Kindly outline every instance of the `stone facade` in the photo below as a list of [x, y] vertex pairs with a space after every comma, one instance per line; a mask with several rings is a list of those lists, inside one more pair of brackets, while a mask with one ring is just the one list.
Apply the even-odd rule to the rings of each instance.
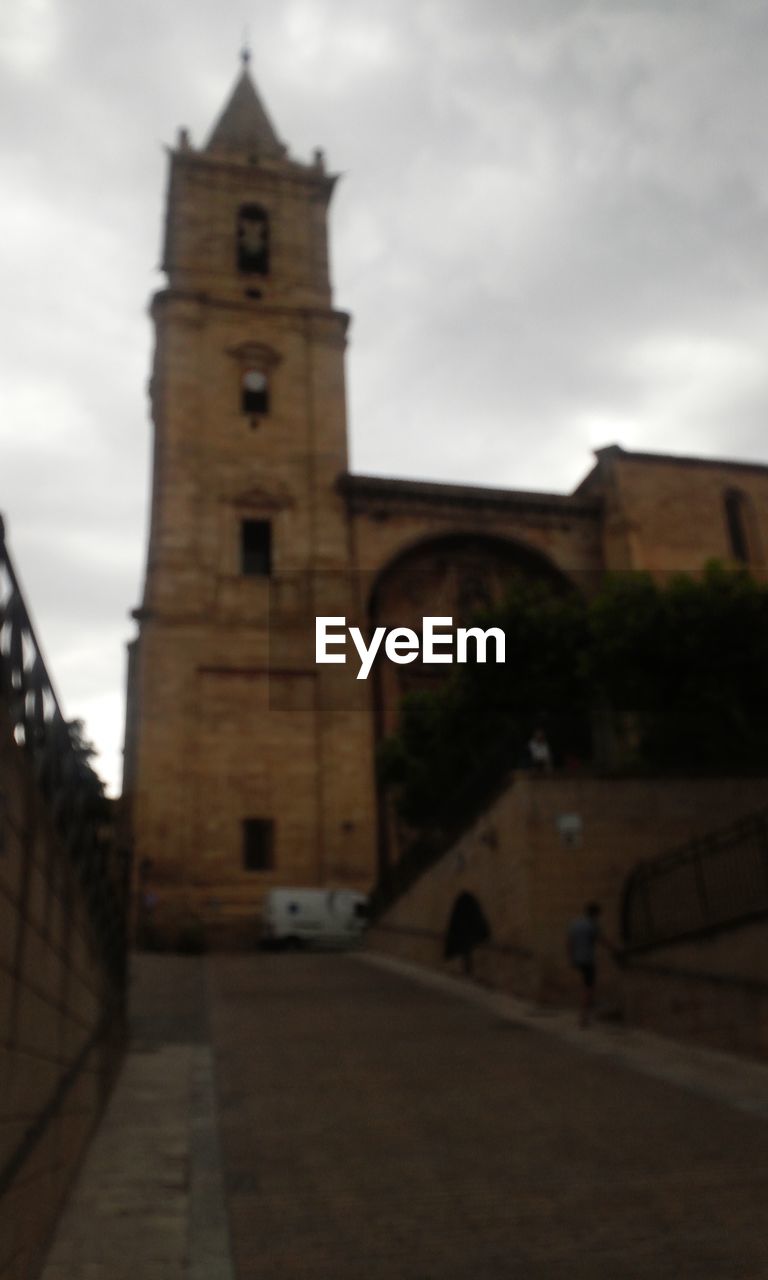
[[763, 566], [768, 545], [768, 468], [625, 453], [616, 447], [599, 452], [596, 467], [573, 495], [495, 490], [348, 475], [343, 351], [348, 317], [332, 307], [325, 220], [334, 183], [319, 152], [309, 165], [292, 160], [278, 139], [245, 68], [206, 147], [194, 149], [183, 131], [171, 154], [164, 262], [168, 283], [151, 305], [157, 338], [150, 392], [155, 433], [151, 522], [145, 589], [130, 659], [125, 788], [132, 819], [135, 862], [156, 925], [169, 935], [200, 922], [212, 937], [252, 939], [260, 900], [269, 885], [297, 883], [370, 887], [385, 851], [374, 780], [374, 743], [395, 724], [402, 682], [382, 668], [370, 682], [356, 682], [350, 668], [315, 665], [314, 616], [343, 615], [351, 625], [401, 622], [417, 610], [451, 613], [459, 623], [474, 598], [498, 595], [506, 574], [536, 576], [588, 590], [606, 568], [698, 569], [712, 556]]
[[746, 565], [755, 573], [764, 574], [768, 560], [768, 467], [735, 462], [634, 453], [614, 446], [597, 451], [597, 466], [576, 490], [578, 496], [599, 495], [602, 503], [602, 557], [606, 570], [643, 569], [658, 574], [698, 571], [707, 560], [716, 559], [729, 566]]

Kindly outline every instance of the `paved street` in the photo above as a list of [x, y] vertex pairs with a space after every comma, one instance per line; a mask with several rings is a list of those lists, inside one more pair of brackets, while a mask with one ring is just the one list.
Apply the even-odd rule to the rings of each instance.
[[[622, 1044], [623, 1031], [576, 1033], [505, 1013], [498, 998], [470, 991], [468, 1000], [352, 956], [286, 954], [189, 959], [141, 956], [137, 971], [134, 1050], [53, 1248], [44, 1280], [112, 1279], [203, 1280], [468, 1280], [474, 1278], [653, 1280], [749, 1280], [768, 1276], [768, 1119], [761, 1110], [761, 1087], [768, 1109], [768, 1069], [725, 1060], [699, 1051], [655, 1049], [652, 1037]], [[134, 1241], [119, 1208], [121, 1176], [133, 1188]], [[130, 1109], [157, 1119], [127, 1144]], [[120, 1256], [109, 1257], [109, 1216], [123, 1231]], [[99, 1256], [94, 1256], [87, 1223], [100, 1215]], [[720, 1080], [732, 1103], [709, 1095]], [[674, 1074], [691, 1082], [684, 1087], [657, 1076]], [[115, 1110], [123, 1126], [123, 1142], [115, 1141]], [[112, 1210], [101, 1206], [107, 1182]]]

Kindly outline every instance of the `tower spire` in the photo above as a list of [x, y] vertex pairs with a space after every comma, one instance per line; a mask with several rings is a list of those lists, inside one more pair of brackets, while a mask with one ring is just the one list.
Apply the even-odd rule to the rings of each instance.
[[250, 72], [251, 51], [246, 32], [240, 54], [242, 68], [232, 92], [211, 133], [206, 146], [206, 151], [228, 151], [275, 158], [285, 155], [286, 149], [280, 141], [267, 112], [260, 98]]

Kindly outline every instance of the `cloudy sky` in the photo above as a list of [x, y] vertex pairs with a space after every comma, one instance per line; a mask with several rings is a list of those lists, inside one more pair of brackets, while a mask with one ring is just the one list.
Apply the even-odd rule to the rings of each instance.
[[333, 204], [332, 241], [336, 302], [354, 316], [348, 367], [352, 464], [355, 471], [569, 491], [590, 468], [592, 448], [617, 441], [627, 447], [768, 461], [768, 0], [373, 0], [30, 0], [4, 0], [0, 9], [0, 325], [0, 496], [11, 547], [67, 715], [85, 717], [104, 778], [117, 785], [123, 713], [124, 646], [134, 629], [127, 613], [139, 600], [146, 530], [150, 440], [145, 391], [151, 352], [146, 300], [157, 286], [166, 145], [182, 123], [202, 142], [238, 74], [237, 49], [249, 24], [255, 77], [282, 138], [300, 160], [321, 144], [331, 169], [344, 175]]

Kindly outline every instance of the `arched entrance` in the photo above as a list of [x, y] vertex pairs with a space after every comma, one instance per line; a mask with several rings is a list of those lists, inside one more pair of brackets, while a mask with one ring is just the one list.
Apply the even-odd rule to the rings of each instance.
[[479, 946], [489, 941], [491, 937], [490, 925], [477, 898], [469, 892], [462, 892], [455, 901], [447, 928], [444, 945], [444, 955], [447, 960], [461, 955], [465, 973], [470, 974], [472, 970], [473, 952]]
[[[571, 580], [542, 553], [522, 543], [494, 535], [458, 532], [422, 540], [404, 549], [384, 567], [375, 580], [369, 597], [368, 618], [371, 631], [376, 627], [407, 627], [419, 633], [425, 616], [452, 617], [454, 627], [471, 625], [479, 612], [501, 603], [513, 582], [539, 583], [560, 595], [576, 590]], [[406, 666], [381, 661], [375, 665], [371, 679], [376, 743], [396, 732], [402, 698], [410, 692], [436, 689], [450, 676], [453, 666], [425, 664], [418, 660]], [[380, 789], [379, 794], [379, 865], [382, 876], [397, 858], [400, 843], [394, 818]]]
[[[424, 615], [452, 617], [456, 626], [469, 624], [479, 611], [501, 602], [511, 582], [521, 580], [543, 583], [559, 594], [575, 589], [571, 581], [542, 553], [523, 544], [495, 536], [459, 533], [424, 540], [404, 550], [382, 570], [374, 582], [369, 601], [370, 626], [409, 627], [420, 632]], [[451, 670], [448, 666], [426, 666], [418, 661], [404, 667], [382, 662], [375, 668], [377, 738], [388, 735], [397, 728], [399, 704], [404, 694], [418, 688], [430, 688], [444, 680]]]

